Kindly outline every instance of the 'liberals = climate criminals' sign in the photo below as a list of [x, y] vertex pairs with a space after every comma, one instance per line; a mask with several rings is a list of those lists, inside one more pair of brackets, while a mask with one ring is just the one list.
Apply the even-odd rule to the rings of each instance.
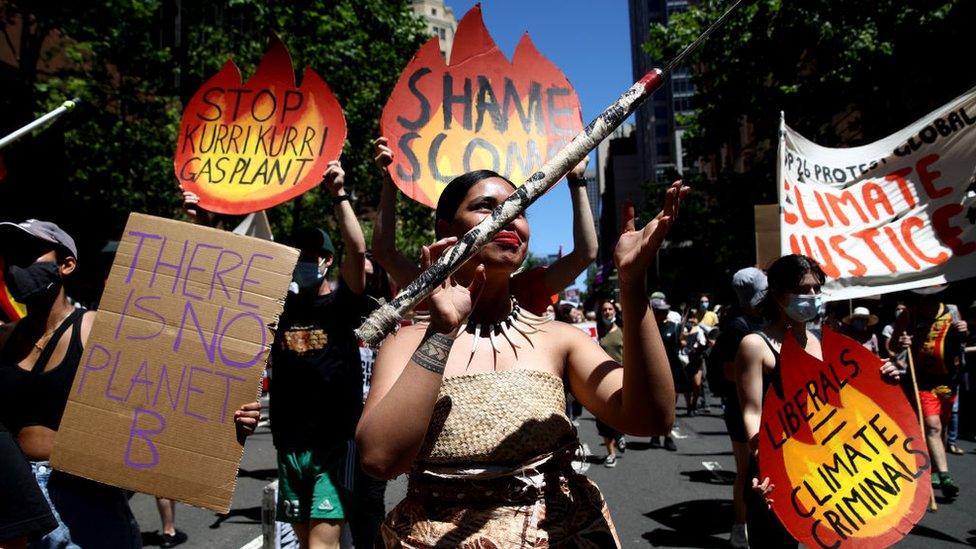
[[511, 63], [502, 54], [484, 26], [480, 6], [476, 5], [462, 19], [457, 28], [448, 65], [444, 62], [436, 36], [424, 44], [402, 73], [382, 113], [381, 129], [395, 155], [388, 169], [393, 180], [404, 194], [432, 208], [446, 184], [456, 176], [478, 169], [491, 169], [520, 185], [577, 134], [582, 130], [580, 103], [576, 92], [560, 69], [540, 54], [526, 33], [518, 43]]
[[276, 324], [298, 255], [296, 250], [279, 244], [196, 225], [132, 213], [125, 228], [92, 331], [85, 348], [55, 442], [51, 462], [55, 469], [123, 488], [169, 498], [221, 512], [229, 511], [243, 448], [237, 441], [233, 414], [238, 407], [255, 399], [272, 338], [271, 327]]
[[924, 513], [931, 493], [930, 463], [925, 440], [913, 410], [899, 385], [887, 383], [880, 373], [881, 361], [856, 341], [823, 328], [823, 361], [810, 356], [789, 334], [782, 346], [778, 381], [771, 385], [765, 396], [758, 441], [760, 477], [768, 477], [775, 486], [773, 509], [791, 535], [807, 546], [816, 548], [863, 547], [873, 548], [889, 546], [908, 534]]
[[201, 208], [224, 214], [244, 214], [272, 207], [314, 188], [320, 181], [329, 161], [339, 159], [346, 134], [346, 125], [340, 105], [323, 79], [310, 68], [306, 68], [300, 87], [296, 87], [295, 75], [291, 59], [283, 43], [275, 37], [251, 78], [242, 86], [240, 69], [230, 60], [196, 92], [184, 110], [174, 161], [175, 173], [182, 189], [199, 195]]

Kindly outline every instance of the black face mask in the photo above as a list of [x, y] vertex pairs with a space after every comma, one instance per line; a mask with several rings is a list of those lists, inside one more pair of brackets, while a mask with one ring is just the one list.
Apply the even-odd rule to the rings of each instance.
[[17, 301], [25, 304], [41, 302], [56, 295], [61, 286], [62, 279], [57, 263], [52, 261], [34, 262], [26, 267], [11, 265], [5, 268], [4, 279], [12, 297]]

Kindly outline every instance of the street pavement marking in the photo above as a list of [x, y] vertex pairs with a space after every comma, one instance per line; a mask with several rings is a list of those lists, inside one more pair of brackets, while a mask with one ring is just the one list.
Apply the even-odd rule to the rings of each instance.
[[716, 461], [701, 461], [702, 465], [709, 471], [710, 471], [713, 477], [717, 481], [721, 481], [722, 479], [719, 474], [718, 471], [722, 470], [720, 463]]
[[263, 546], [263, 535], [259, 535], [245, 545], [240, 548], [242, 549], [261, 549]]

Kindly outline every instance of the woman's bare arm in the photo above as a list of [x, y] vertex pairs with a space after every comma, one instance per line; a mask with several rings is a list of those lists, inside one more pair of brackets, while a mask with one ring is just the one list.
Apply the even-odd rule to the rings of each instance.
[[398, 286], [404, 287], [414, 280], [421, 273], [418, 264], [407, 257], [398, 250], [395, 243], [397, 190], [387, 169], [393, 158], [392, 150], [388, 147], [386, 138], [381, 137], [373, 141], [377, 151], [373, 160], [383, 173], [383, 185], [381, 190], [380, 201], [371, 242], [371, 246], [374, 258], [390, 275]]
[[596, 258], [598, 250], [598, 243], [592, 211], [588, 199], [584, 173], [588, 160], [588, 156], [567, 175], [567, 183], [570, 191], [573, 213], [573, 250], [554, 262], [544, 272], [543, 283], [549, 295], [558, 293], [573, 283], [576, 279]]

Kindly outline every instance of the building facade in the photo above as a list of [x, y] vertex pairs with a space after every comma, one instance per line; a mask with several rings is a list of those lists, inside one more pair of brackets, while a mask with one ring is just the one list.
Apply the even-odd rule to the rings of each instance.
[[445, 4], [443, 0], [411, 0], [411, 6], [414, 12], [425, 20], [430, 34], [439, 38], [442, 54], [445, 60], [449, 60], [457, 25], [453, 9]]
[[[667, 183], [667, 174], [673, 170], [681, 174], [688, 173], [692, 167], [684, 155], [681, 140], [684, 130], [680, 124], [682, 115], [690, 114], [694, 108], [694, 89], [689, 68], [682, 67], [674, 71], [663, 87], [659, 90], [636, 111], [636, 143], [641, 166], [641, 182]], [[641, 47], [648, 41], [649, 28], [656, 23], [666, 25], [670, 17], [688, 9], [689, 0], [629, 0], [629, 10], [633, 76], [635, 81], [655, 67], [663, 67], [668, 60], [651, 58]]]

